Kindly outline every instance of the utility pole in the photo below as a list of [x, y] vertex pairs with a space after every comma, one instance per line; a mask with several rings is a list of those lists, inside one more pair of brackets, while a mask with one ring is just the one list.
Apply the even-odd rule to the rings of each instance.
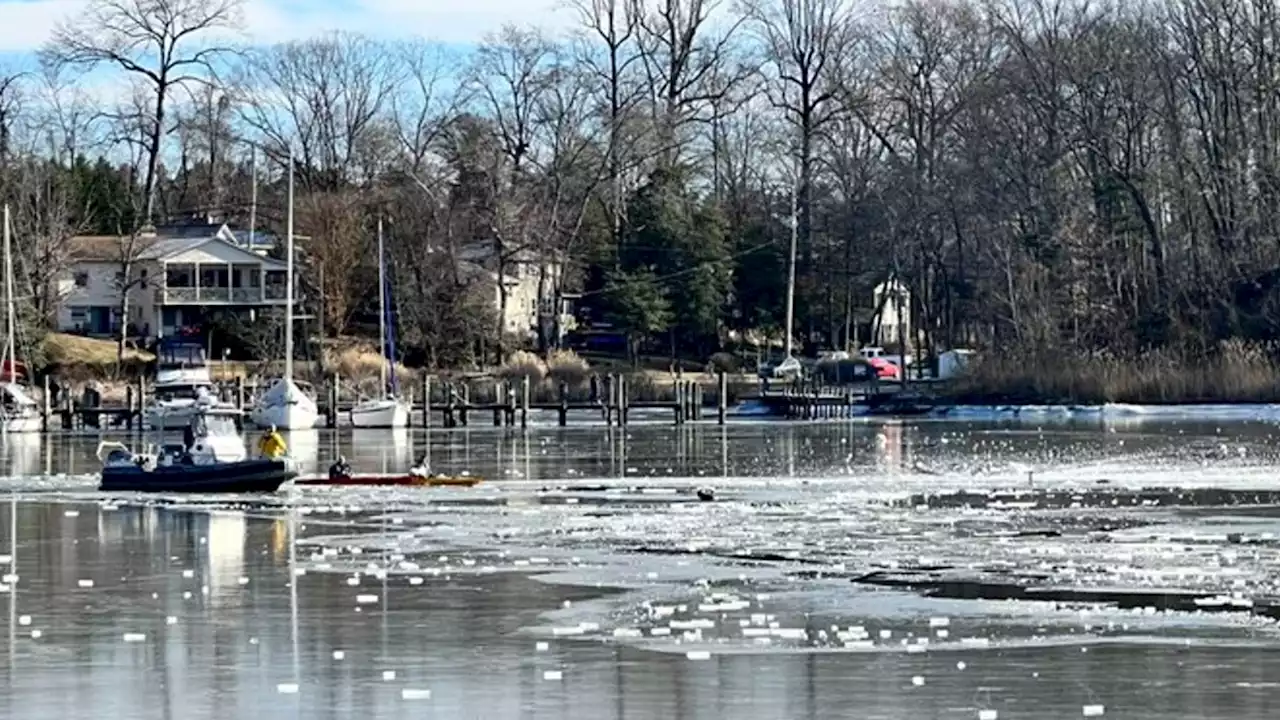
[[792, 184], [791, 193], [790, 240], [786, 305], [785, 344], [785, 359], [791, 358], [793, 354], [794, 308], [798, 233], [798, 193], [799, 179], [797, 171], [797, 176]]

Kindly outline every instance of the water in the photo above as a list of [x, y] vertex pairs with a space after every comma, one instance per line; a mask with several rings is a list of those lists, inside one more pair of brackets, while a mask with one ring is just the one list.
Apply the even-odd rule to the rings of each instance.
[[[293, 433], [289, 445], [319, 473], [340, 452], [360, 471], [405, 470], [425, 454], [437, 472], [480, 474], [487, 481], [474, 488], [292, 488], [264, 498], [105, 497], [93, 489], [95, 437], [6, 438], [0, 448], [0, 471], [11, 476], [8, 508], [0, 495], [1, 568], [18, 576], [15, 592], [0, 593], [8, 619], [0, 700], [5, 716], [29, 718], [377, 717], [524, 718], [981, 718], [1064, 718], [1095, 716], [1134, 718], [1265, 718], [1280, 681], [1280, 625], [1251, 612], [1164, 612], [1083, 604], [950, 599], [852, 582], [870, 572], [946, 566], [949, 572], [1035, 578], [1056, 586], [1193, 589], [1241, 602], [1276, 596], [1280, 521], [1260, 508], [1122, 507], [1092, 499], [1068, 508], [922, 509], [901, 501], [914, 493], [1015, 488], [1030, 497], [1045, 489], [1101, 493], [1151, 486], [1280, 489], [1273, 472], [1280, 441], [1266, 422], [1102, 422], [874, 422], [564, 429]], [[698, 502], [692, 490], [714, 487], [715, 502]]]

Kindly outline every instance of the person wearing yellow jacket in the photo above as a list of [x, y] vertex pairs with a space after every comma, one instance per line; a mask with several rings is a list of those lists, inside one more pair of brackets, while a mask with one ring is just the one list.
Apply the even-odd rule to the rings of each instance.
[[279, 433], [273, 424], [268, 431], [264, 432], [259, 441], [258, 447], [261, 455], [266, 458], [271, 459], [277, 459], [285, 455], [287, 451], [287, 446], [283, 438]]

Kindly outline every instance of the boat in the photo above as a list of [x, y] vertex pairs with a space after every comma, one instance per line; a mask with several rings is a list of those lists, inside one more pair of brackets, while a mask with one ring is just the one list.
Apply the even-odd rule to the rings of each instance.
[[100, 487], [101, 491], [208, 493], [257, 493], [274, 492], [283, 484], [297, 477], [296, 465], [291, 458], [250, 458], [238, 430], [238, 409], [199, 405], [195, 411], [183, 410], [181, 414], [188, 420], [189, 436], [184, 443], [152, 446], [141, 452], [134, 452], [120, 442], [101, 442], [96, 454], [103, 464]]
[[235, 406], [217, 398], [217, 387], [213, 381], [205, 357], [204, 345], [175, 338], [163, 340], [157, 349], [157, 368], [152, 389], [152, 395], [144, 411], [144, 417], [150, 427], [161, 430], [180, 430], [189, 426], [195, 416], [210, 408], [235, 410]]
[[288, 430], [314, 429], [319, 417], [319, 409], [314, 397], [308, 394], [293, 378], [294, 331], [294, 186], [293, 157], [291, 149], [289, 162], [286, 243], [287, 270], [286, 275], [285, 338], [285, 368], [283, 377], [276, 379], [259, 399], [250, 415], [250, 419], [260, 428], [273, 427]]
[[12, 253], [12, 232], [9, 205], [3, 207], [3, 230], [4, 280], [6, 311], [6, 339], [3, 368], [7, 377], [0, 389], [0, 433], [26, 433], [42, 431], [44, 424], [40, 406], [31, 396], [28, 390], [18, 383], [19, 363], [16, 356], [16, 345], [17, 325], [15, 311]]
[[384, 361], [380, 368], [380, 384], [381, 396], [359, 402], [350, 409], [351, 424], [357, 428], [400, 428], [408, 426], [410, 411], [408, 402], [398, 396], [394, 365], [395, 360], [394, 325], [388, 322], [389, 304], [388, 300], [389, 290], [387, 282], [382, 219], [378, 221], [378, 247], [380, 302], [380, 347]]
[[472, 487], [482, 482], [482, 478], [468, 475], [452, 476], [448, 475], [418, 474], [411, 471], [406, 473], [358, 473], [322, 476], [310, 476], [296, 479], [294, 484], [313, 486], [322, 485], [389, 486], [463, 487]]

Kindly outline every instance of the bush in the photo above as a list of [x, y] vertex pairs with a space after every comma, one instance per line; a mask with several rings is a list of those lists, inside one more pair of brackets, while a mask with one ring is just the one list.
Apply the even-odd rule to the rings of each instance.
[[1193, 357], [1165, 350], [1151, 351], [1127, 359], [1102, 352], [1071, 356], [1052, 352], [988, 354], [974, 360], [959, 379], [942, 391], [954, 401], [978, 404], [1024, 404], [1069, 403], [1083, 404], [1126, 403], [1136, 404], [1226, 402], [1280, 402], [1280, 364], [1275, 360], [1274, 348], [1235, 340], [1224, 341], [1210, 356]]
[[572, 388], [579, 387], [586, 383], [591, 373], [591, 369], [589, 363], [572, 350], [555, 350], [549, 354], [545, 364], [547, 376], [556, 384], [564, 383]]
[[715, 373], [722, 372], [730, 374], [739, 373], [741, 364], [738, 357], [731, 353], [725, 352], [717, 352], [711, 356], [708, 362], [708, 367], [711, 372]]
[[521, 350], [511, 354], [497, 371], [495, 375], [505, 380], [512, 381], [520, 380], [527, 377], [531, 384], [539, 384], [548, 372], [547, 364], [535, 354]]

